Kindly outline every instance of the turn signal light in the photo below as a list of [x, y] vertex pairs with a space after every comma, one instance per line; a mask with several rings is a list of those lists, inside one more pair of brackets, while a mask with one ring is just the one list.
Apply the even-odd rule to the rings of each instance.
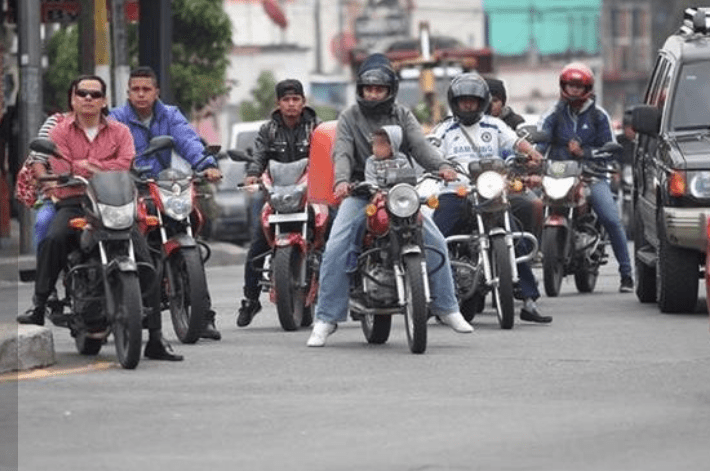
[[433, 209], [437, 209], [439, 206], [439, 200], [437, 196], [436, 195], [432, 195], [427, 198], [426, 203], [429, 208]]
[[457, 196], [463, 198], [467, 196], [468, 192], [468, 191], [467, 187], [463, 186], [459, 186], [456, 190], [456, 192]]
[[668, 182], [668, 190], [670, 195], [674, 197], [679, 197], [683, 196], [686, 192], [687, 186], [685, 175], [683, 172], [671, 172]]
[[69, 227], [75, 230], [82, 230], [88, 225], [88, 221], [84, 218], [73, 218], [68, 223]]
[[521, 180], [517, 179], [515, 179], [515, 180], [511, 182], [511, 188], [513, 192], [519, 192], [523, 190], [523, 184]]
[[145, 216], [144, 221], [146, 226], [152, 228], [158, 227], [160, 223], [158, 217], [156, 216], [148, 215], [150, 216]]
[[375, 215], [377, 211], [377, 209], [376, 205], [372, 204], [368, 204], [366, 207], [365, 212], [368, 217], [371, 217]]

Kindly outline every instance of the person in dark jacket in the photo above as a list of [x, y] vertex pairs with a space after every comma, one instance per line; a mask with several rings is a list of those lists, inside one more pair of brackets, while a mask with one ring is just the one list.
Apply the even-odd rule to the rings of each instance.
[[[222, 175], [214, 158], [203, 159], [204, 146], [197, 133], [177, 107], [164, 104], [159, 98], [160, 90], [155, 72], [149, 67], [139, 67], [130, 72], [128, 87], [128, 100], [125, 104], [110, 111], [109, 116], [128, 126], [133, 137], [136, 155], [140, 155], [148, 146], [150, 139], [157, 136], [166, 135], [172, 136], [174, 140], [174, 150], [194, 168], [205, 171], [205, 176], [209, 182], [219, 181]], [[145, 157], [135, 157], [135, 167], [151, 167], [149, 175], [155, 177], [163, 170], [172, 166], [172, 151], [168, 149]], [[215, 325], [215, 312], [210, 308], [206, 325], [201, 337], [217, 340], [222, 338]], [[160, 315], [158, 313], [150, 317], [159, 322]]]
[[[547, 135], [550, 141], [538, 144], [539, 151], [544, 154], [549, 151], [548, 158], [554, 160], [581, 160], [593, 158], [592, 151], [609, 142], [616, 142], [608, 113], [596, 104], [593, 91], [594, 76], [591, 70], [584, 64], [576, 62], [566, 65], [561, 71], [559, 80], [561, 99], [543, 116], [538, 124], [538, 130]], [[605, 180], [600, 180], [589, 188], [592, 207], [609, 235], [613, 251], [619, 265], [619, 271], [621, 279], [619, 291], [626, 293], [633, 291], [632, 271], [625, 232], [619, 216], [618, 206], [613, 198], [609, 182]]]
[[508, 126], [514, 130], [525, 121], [523, 117], [514, 112], [511, 107], [506, 105], [507, 99], [507, 95], [505, 86], [502, 80], [491, 78], [486, 78], [485, 80], [489, 88], [491, 96], [491, 102], [485, 113], [495, 117], [496, 117], [505, 122]]
[[[246, 169], [245, 185], [256, 184], [266, 169], [270, 160], [282, 162], [291, 162], [309, 157], [311, 135], [316, 126], [321, 122], [312, 108], [306, 105], [306, 100], [301, 82], [294, 79], [286, 79], [276, 84], [277, 108], [272, 112], [270, 120], [262, 125], [255, 139], [253, 156]], [[245, 263], [243, 292], [244, 296], [237, 317], [237, 326], [242, 327], [248, 326], [256, 314], [261, 310], [259, 278], [264, 262], [264, 257], [254, 259], [270, 249], [257, 217], [253, 224], [251, 244]]]

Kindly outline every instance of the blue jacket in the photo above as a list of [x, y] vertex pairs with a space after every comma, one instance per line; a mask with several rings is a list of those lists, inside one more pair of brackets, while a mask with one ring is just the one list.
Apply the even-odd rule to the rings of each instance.
[[[204, 147], [197, 133], [177, 107], [163, 104], [159, 99], [154, 105], [153, 114], [149, 129], [144, 125], [129, 102], [110, 111], [109, 115], [128, 126], [133, 137], [137, 156], [146, 149], [151, 138], [162, 135], [169, 135], [173, 137], [175, 145], [173, 150], [188, 162], [195, 168], [197, 163], [202, 159]], [[138, 167], [151, 166], [151, 176], [155, 176], [162, 170], [171, 166], [171, 150], [166, 150], [147, 157], [137, 157], [134, 164]], [[214, 158], [210, 157], [199, 164], [199, 169], [217, 166]]]
[[536, 146], [543, 155], [550, 148], [549, 158], [553, 160], [574, 160], [567, 147], [570, 140], [574, 139], [579, 142], [584, 152], [584, 158], [591, 158], [591, 152], [609, 142], [616, 142], [610, 119], [605, 110], [596, 106], [595, 101], [590, 99], [582, 107], [580, 113], [573, 113], [567, 103], [561, 100], [547, 112], [543, 115], [537, 129], [544, 133], [552, 140], [548, 143], [541, 143]]

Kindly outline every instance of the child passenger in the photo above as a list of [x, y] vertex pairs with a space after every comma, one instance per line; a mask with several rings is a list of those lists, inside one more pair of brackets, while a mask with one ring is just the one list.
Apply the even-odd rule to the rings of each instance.
[[373, 154], [366, 160], [365, 167], [365, 180], [381, 187], [387, 186], [391, 184], [388, 180], [388, 171], [394, 169], [413, 167], [406, 155], [398, 150], [402, 140], [402, 130], [400, 126], [396, 125], [388, 125], [380, 128], [375, 131], [372, 136], [372, 148]]

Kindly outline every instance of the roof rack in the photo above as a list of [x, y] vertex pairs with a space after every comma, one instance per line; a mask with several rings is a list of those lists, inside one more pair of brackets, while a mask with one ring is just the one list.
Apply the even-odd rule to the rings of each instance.
[[683, 23], [679, 31], [680, 34], [689, 35], [695, 33], [706, 34], [710, 33], [710, 7], [693, 7], [685, 9], [683, 16]]

